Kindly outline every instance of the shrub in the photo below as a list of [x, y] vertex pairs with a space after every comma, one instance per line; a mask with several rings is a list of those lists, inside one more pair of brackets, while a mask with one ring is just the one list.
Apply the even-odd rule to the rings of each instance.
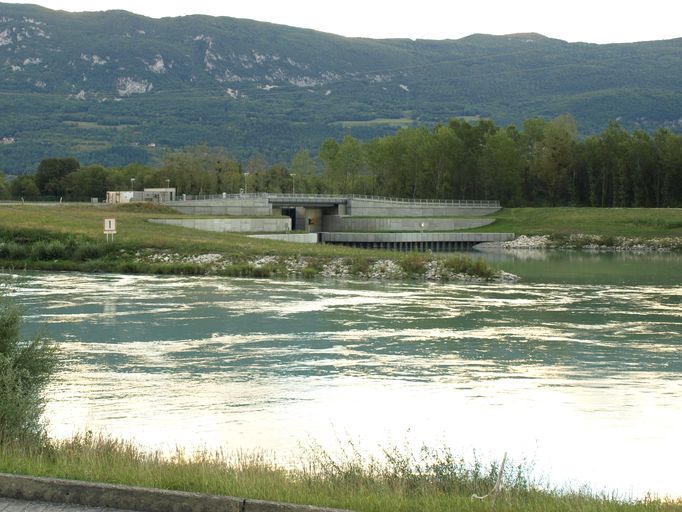
[[41, 261], [62, 259], [67, 256], [67, 246], [64, 242], [57, 240], [41, 240], [34, 243], [31, 248], [30, 254], [33, 259]]
[[350, 274], [356, 276], [360, 275], [364, 275], [368, 273], [370, 269], [370, 260], [365, 256], [355, 256], [351, 261], [351, 265]]
[[248, 277], [252, 275], [254, 270], [255, 266], [249, 263], [237, 263], [226, 266], [221, 273], [222, 274], [231, 277]]
[[72, 259], [76, 261], [84, 261], [101, 258], [109, 252], [109, 248], [105, 242], [98, 242], [84, 241], [74, 244]]
[[0, 258], [12, 260], [18, 260], [27, 259], [29, 251], [26, 245], [14, 242], [5, 242], [0, 245]]
[[315, 267], [310, 267], [310, 266], [303, 269], [301, 274], [304, 279], [313, 279], [317, 277], [319, 273], [319, 270]]
[[43, 437], [44, 429], [41, 419], [44, 406], [43, 390], [55, 370], [57, 359], [56, 348], [52, 343], [42, 338], [37, 338], [30, 341], [24, 341], [20, 339], [21, 312], [15, 304], [5, 299], [0, 300], [0, 444], [12, 441], [36, 440]]
[[468, 274], [484, 278], [485, 279], [489, 279], [495, 276], [497, 272], [494, 268], [489, 265], [489, 263], [482, 258], [478, 258], [477, 260], [473, 261], [468, 271], [464, 271]]
[[466, 273], [471, 263], [471, 259], [460, 255], [452, 255], [445, 259], [444, 264], [447, 269], [454, 273]]
[[417, 275], [424, 274], [426, 270], [426, 265], [428, 261], [428, 257], [424, 254], [420, 253], [412, 253], [403, 258], [400, 263], [403, 269], [407, 274], [412, 276]]
[[254, 267], [252, 273], [252, 277], [257, 278], [266, 278], [270, 277], [273, 273], [274, 267], [270, 265], [265, 265], [258, 267]]

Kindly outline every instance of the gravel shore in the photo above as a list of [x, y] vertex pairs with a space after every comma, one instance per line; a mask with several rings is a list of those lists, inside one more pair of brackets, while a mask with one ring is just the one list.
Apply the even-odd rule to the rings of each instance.
[[339, 257], [325, 258], [318, 258], [310, 256], [286, 256], [266, 255], [238, 261], [219, 254], [202, 254], [186, 256], [170, 252], [140, 252], [134, 254], [137, 262], [147, 264], [184, 265], [199, 265], [208, 275], [230, 274], [230, 270], [242, 268], [245, 276], [276, 277], [294, 278], [299, 277], [320, 277], [328, 279], [354, 279], [378, 281], [393, 281], [415, 279], [436, 282], [515, 282], [519, 280], [518, 276], [502, 271], [489, 279], [468, 274], [455, 272], [448, 268], [443, 258], [428, 256], [422, 271], [409, 274], [397, 261], [390, 259], [368, 259], [363, 266], [348, 258]]

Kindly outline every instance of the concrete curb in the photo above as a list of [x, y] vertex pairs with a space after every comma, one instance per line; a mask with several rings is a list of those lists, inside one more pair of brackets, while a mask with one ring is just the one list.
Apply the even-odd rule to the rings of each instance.
[[144, 488], [39, 477], [22, 476], [0, 473], [0, 496], [14, 499], [83, 505], [83, 506], [113, 508], [144, 512], [350, 512], [338, 509], [246, 499], [234, 497]]

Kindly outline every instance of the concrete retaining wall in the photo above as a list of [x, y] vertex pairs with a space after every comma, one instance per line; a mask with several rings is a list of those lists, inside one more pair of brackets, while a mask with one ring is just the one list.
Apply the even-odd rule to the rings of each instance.
[[224, 215], [247, 216], [265, 216], [272, 215], [272, 206], [266, 197], [249, 197], [244, 199], [238, 198], [215, 199], [207, 200], [177, 201], [165, 203], [170, 207], [179, 212], [189, 215]]
[[250, 235], [251, 238], [266, 239], [298, 243], [304, 243], [313, 244], [318, 243], [318, 233], [308, 233], [304, 234], [294, 233], [289, 234], [277, 234], [255, 235]]
[[509, 241], [515, 237], [512, 233], [399, 233], [328, 233], [326, 232], [321, 234], [322, 242], [337, 243], [364, 243], [405, 242], [469, 242], [473, 243]]
[[499, 211], [501, 207], [494, 207], [482, 202], [480, 206], [472, 201], [470, 205], [439, 203], [380, 200], [376, 199], [363, 199], [353, 198], [348, 201], [348, 213], [353, 216], [374, 217], [390, 216], [395, 217], [404, 217], [471, 216], [479, 216], [488, 215]]
[[413, 231], [417, 232], [426, 231], [451, 231], [460, 229], [477, 228], [491, 224], [495, 219], [472, 219], [450, 218], [391, 218], [369, 218], [346, 216], [332, 216], [328, 215], [324, 217], [323, 232], [370, 232], [393, 231]]
[[243, 218], [197, 219], [193, 218], [181, 219], [149, 219], [149, 222], [160, 224], [180, 226], [200, 230], [218, 232], [239, 232], [243, 233], [264, 232], [282, 232], [291, 231], [291, 219], [288, 217], [274, 217], [270, 218]]
[[119, 485], [103, 484], [47, 478], [19, 476], [0, 473], [0, 496], [21, 500], [73, 504], [94, 507], [102, 507], [147, 512], [349, 512], [336, 509], [247, 499], [235, 497], [209, 495], [205, 494], [140, 488]]

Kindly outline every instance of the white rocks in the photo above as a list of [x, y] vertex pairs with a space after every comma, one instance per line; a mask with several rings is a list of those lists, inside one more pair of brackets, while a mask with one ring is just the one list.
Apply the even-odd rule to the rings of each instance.
[[203, 254], [184, 257], [182, 260], [183, 263], [202, 264], [210, 264], [208, 265], [219, 263], [223, 261], [223, 256], [219, 254], [212, 254]]
[[501, 247], [505, 248], [514, 249], [522, 248], [527, 249], [533, 249], [548, 248], [550, 245], [549, 237], [547, 235], [529, 236], [522, 235], [513, 240], [500, 243]]
[[269, 255], [267, 256], [263, 256], [249, 262], [254, 266], [258, 268], [268, 265], [272, 265], [277, 263], [278, 258], [275, 256]]
[[5, 31], [0, 32], [0, 46], [5, 46], [10, 45], [14, 42], [13, 41], [10, 30], [8, 29], [3, 30]]
[[[252, 258], [245, 262], [239, 259], [233, 259], [217, 253], [211, 253], [183, 256], [177, 253], [165, 252], [156, 252], [146, 250], [135, 253], [135, 257], [138, 262], [156, 264], [189, 264], [203, 266], [209, 274], [219, 273], [233, 266], [246, 264], [254, 269], [271, 268], [273, 275], [280, 277], [318, 276], [329, 279], [357, 279], [379, 281], [409, 279], [408, 275], [398, 262], [388, 259], [369, 260], [365, 271], [354, 271], [354, 260], [343, 257], [320, 258], [312, 256], [287, 256], [265, 255]], [[519, 277], [502, 271], [490, 281], [473, 275], [455, 273], [448, 269], [443, 258], [432, 258], [425, 261], [425, 272], [416, 278], [427, 281], [442, 282], [472, 282], [479, 283], [488, 281], [504, 283], [512, 283], [518, 281]], [[272, 275], [268, 272], [262, 275]]]
[[328, 262], [324, 265], [322, 270], [320, 274], [324, 277], [329, 278], [346, 278], [350, 276], [351, 267], [344, 259], [340, 258], [334, 258]]
[[225, 91], [227, 95], [234, 99], [238, 99], [240, 95], [239, 90], [237, 89], [227, 88]]
[[368, 278], [381, 280], [386, 279], [400, 279], [405, 277], [405, 271], [397, 263], [392, 260], [385, 260], [379, 260], [371, 264], [367, 276]]
[[147, 69], [153, 73], [158, 74], [165, 74], [166, 70], [165, 64], [162, 55], [157, 55], [154, 60], [151, 64], [147, 64]]
[[504, 271], [500, 271], [497, 276], [492, 280], [496, 282], [507, 283], [515, 283], [519, 281], [520, 277], [514, 274], [509, 273]]
[[143, 94], [153, 90], [153, 84], [145, 80], [138, 81], [130, 77], [122, 77], [117, 79], [116, 84], [118, 95], [123, 97], [132, 95], [133, 94]]
[[80, 58], [85, 61], [90, 63], [94, 66], [96, 65], [101, 66], [106, 65], [109, 61], [108, 57], [103, 58], [95, 54], [93, 54], [90, 56], [84, 53], [82, 53]]

